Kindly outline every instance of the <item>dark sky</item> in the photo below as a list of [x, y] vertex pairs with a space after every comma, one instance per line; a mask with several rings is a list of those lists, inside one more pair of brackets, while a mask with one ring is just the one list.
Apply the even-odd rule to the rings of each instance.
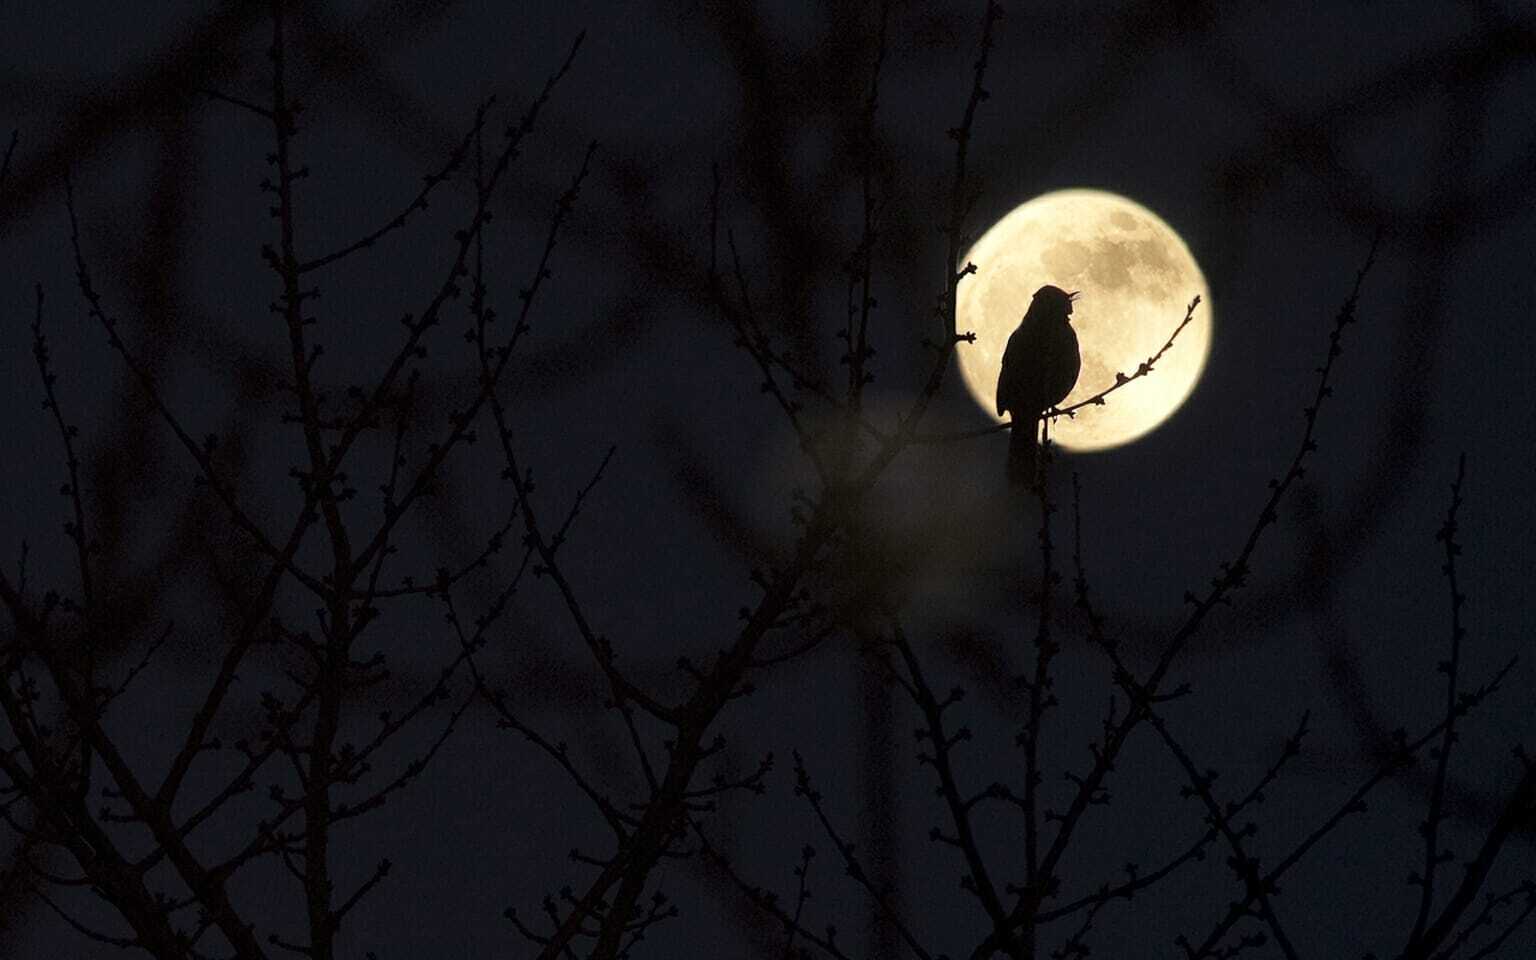
[[[1255, 554], [1251, 583], [1208, 620], [1173, 672], [1193, 693], [1165, 707], [1171, 728], [1232, 795], [1249, 788], [1308, 709], [1313, 733], [1258, 812], [1264, 861], [1282, 857], [1366, 777], [1388, 730], [1427, 730], [1441, 714], [1451, 615], [1435, 536], [1462, 452], [1463, 687], [1476, 687], [1519, 653], [1499, 692], [1467, 719], [1449, 775], [1446, 842], [1465, 860], [1522, 774], [1510, 748], [1535, 734], [1536, 664], [1530, 656], [1534, 304], [1536, 300], [1536, 22], [1520, 3], [1434, 4], [1084, 3], [1011, 6], [997, 30], [971, 146], [974, 234], [1029, 197], [1072, 185], [1111, 189], [1150, 207], [1181, 233], [1209, 279], [1215, 327], [1204, 379], [1174, 418], [1130, 447], [1057, 459], [1056, 496], [1081, 476], [1084, 553], [1109, 630], [1144, 671], [1184, 619], [1183, 591], [1201, 588], [1238, 549], [1297, 446], [1333, 319], [1379, 231], [1381, 241], [1317, 427], [1318, 451]], [[847, 258], [859, 240], [859, 120], [876, 48], [875, 9], [860, 3], [571, 2], [525, 6], [401, 0], [311, 5], [290, 20], [290, 89], [303, 101], [298, 243], [315, 256], [378, 227], [411, 199], [495, 93], [489, 150], [586, 31], [499, 193], [485, 244], [491, 302], [507, 317], [534, 273], [554, 202], [599, 142], [503, 392], [546, 515], [558, 518], [613, 444], [618, 448], [560, 554], [585, 612], [641, 683], [671, 701], [689, 689], [677, 656], [704, 658], [731, 642], [753, 567], [783, 563], [794, 541], [790, 494], [816, 480], [705, 285], [713, 167], [759, 315], [787, 356], [836, 380]], [[277, 231], [261, 191], [271, 124], [200, 89], [264, 104], [270, 95], [266, 4], [21, 4], [9, 7], [0, 38], [0, 133], [19, 132], [0, 206], [3, 416], [0, 426], [0, 556], [10, 577], [26, 541], [29, 587], [76, 591], [61, 448], [29, 350], [37, 281], [64, 413], [79, 426], [88, 507], [107, 551], [100, 573], [124, 632], [100, 657], [120, 677], [172, 619], [173, 639], [107, 721], [136, 764], [156, 779], [216, 668], [230, 617], [205, 556], [211, 548], [236, 572], [260, 568], [192, 484], [194, 466], [89, 318], [75, 280], [60, 170], [71, 170], [87, 263], [126, 341], [194, 437], [217, 431], [244, 459], [240, 495], [276, 535], [292, 522], [302, 444], [277, 383], [290, 372], [276, 279], [259, 254]], [[864, 899], [794, 785], [791, 751], [800, 751], [834, 818], [883, 868], [929, 949], [965, 956], [987, 928], [979, 907], [957, 887], [961, 861], [926, 839], [944, 813], [912, 751], [917, 711], [845, 634], [755, 679], [761, 691], [724, 712], [725, 764], [745, 772], [774, 751], [766, 796], [732, 798], [711, 821], [751, 880], [792, 899], [800, 846], [817, 845], [808, 925], [837, 924], [853, 956], [883, 955]], [[606, 852], [603, 823], [560, 770], [476, 703], [418, 781], [335, 842], [338, 887], [350, 891], [386, 856], [395, 869], [343, 929], [347, 957], [532, 956], [501, 911], [536, 917], [543, 895], [592, 876], [568, 851]], [[1021, 778], [1015, 674], [1033, 666], [1038, 511], [1005, 492], [1004, 436], [908, 451], [873, 492], [863, 549], [938, 688], [967, 687], [960, 772], [972, 789]], [[888, 427], [920, 390], [946, 265], [943, 226], [956, 126], [970, 89], [982, 3], [895, 3], [881, 77], [873, 183], [880, 208], [870, 418]], [[1413, 922], [1418, 836], [1434, 767], [1424, 759], [1302, 861], [1276, 902], [1303, 957], [1395, 956]], [[335, 391], [374, 379], [401, 343], [399, 316], [429, 299], [474, 201], [472, 180], [455, 179], [401, 231], [319, 275], [317, 376]], [[527, 718], [619, 796], [639, 796], [644, 784], [586, 651], [548, 580], [526, 580], [482, 661]], [[1124, 861], [1161, 865], [1203, 830], [1166, 748], [1143, 729], [1116, 774], [1114, 804], [1088, 822], [1067, 872], [1074, 895], [1115, 877]], [[487, 417], [438, 497], [404, 528], [392, 580], [469, 560], [512, 508]], [[1232, 893], [1216, 850], [1160, 887], [1097, 916], [1094, 956], [1180, 956], [1174, 936], [1204, 937]], [[665, 862], [654, 877], [684, 915], [655, 929], [635, 956], [766, 956], [749, 906], [698, 859]], [[1048, 792], [1083, 765], [1113, 685], [1067, 592], [1058, 592], [1057, 709], [1046, 725]], [[347, 705], [362, 737], [378, 709], [408, 703], [457, 652], [437, 604], [401, 600], [360, 653], [386, 652], [394, 677]], [[476, 387], [462, 302], [428, 340], [415, 454]], [[36, 901], [12, 898], [4, 951], [18, 957], [122, 955], [80, 939]], [[303, 899], [275, 863], [242, 873], [231, 888], [261, 932], [299, 936]], [[280, 648], [253, 662], [219, 731], [253, 729], [259, 690], [292, 691]], [[395, 770], [431, 744], [469, 688], [456, 676], [451, 700], [406, 733], [380, 766]], [[986, 426], [954, 373], [924, 423], [935, 434]], [[354, 469], [360, 524], [374, 521], [388, 446], [364, 443]], [[1529, 825], [1505, 849], [1489, 891], [1507, 890], [1536, 871]], [[262, 793], [207, 828], [207, 850], [238, 842], [261, 814]], [[482, 612], [517, 560], [509, 550], [461, 591], [465, 611]], [[1018, 855], [1018, 825], [1000, 816], [985, 828], [1001, 864]], [[278, 606], [293, 623], [313, 622], [313, 600], [289, 581]], [[83, 892], [59, 900], [106, 930], [122, 923]], [[1498, 956], [1529, 956], [1536, 940], [1528, 924]]]

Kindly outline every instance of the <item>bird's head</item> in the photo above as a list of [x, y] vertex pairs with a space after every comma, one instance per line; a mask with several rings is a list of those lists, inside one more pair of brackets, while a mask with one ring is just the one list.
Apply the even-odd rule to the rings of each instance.
[[1053, 285], [1045, 285], [1038, 289], [1032, 299], [1042, 308], [1058, 311], [1064, 316], [1070, 316], [1073, 311], [1073, 303], [1079, 295], [1078, 291], [1067, 292]]

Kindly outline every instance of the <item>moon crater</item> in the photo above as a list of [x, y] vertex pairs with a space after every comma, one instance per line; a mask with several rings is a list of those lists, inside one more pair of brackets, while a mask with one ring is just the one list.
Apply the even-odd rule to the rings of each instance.
[[977, 342], [960, 350], [962, 375], [977, 404], [991, 416], [1003, 349], [1037, 289], [1046, 283], [1081, 292], [1073, 317], [1084, 361], [1077, 385], [1062, 405], [1070, 405], [1113, 385], [1117, 371], [1128, 375], [1160, 348], [1182, 318], [1189, 299], [1202, 297], [1195, 319], [1147, 377], [1133, 382], [1107, 399], [1105, 406], [1085, 408], [1074, 419], [1057, 418], [1051, 434], [1064, 447], [1080, 450], [1104, 449], [1129, 442], [1153, 430], [1182, 404], [1196, 384], [1208, 353], [1212, 317], [1206, 280], [1180, 235], [1152, 211], [1124, 197], [1101, 190], [1075, 189], [1044, 194], [1014, 209], [989, 229], [966, 255], [978, 272], [961, 283], [958, 326], [977, 333]]

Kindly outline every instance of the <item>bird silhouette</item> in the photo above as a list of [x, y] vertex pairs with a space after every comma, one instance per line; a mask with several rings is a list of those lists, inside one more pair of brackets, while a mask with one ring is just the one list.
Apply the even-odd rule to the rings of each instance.
[[1013, 424], [1006, 472], [1010, 485], [1035, 487], [1038, 452], [1038, 423], [1041, 415], [1063, 400], [1072, 391], [1081, 370], [1081, 356], [1078, 341], [1069, 319], [1077, 293], [1069, 293], [1051, 284], [1038, 288], [1018, 328], [1010, 336], [1003, 358], [997, 389], [996, 404], [998, 416], [1009, 411]]

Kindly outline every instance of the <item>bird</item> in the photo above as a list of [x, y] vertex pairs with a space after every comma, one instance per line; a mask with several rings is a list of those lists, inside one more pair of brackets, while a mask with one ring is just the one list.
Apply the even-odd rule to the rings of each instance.
[[1068, 292], [1052, 284], [1039, 287], [1017, 329], [1011, 334], [1004, 354], [997, 387], [996, 406], [998, 417], [1009, 411], [1012, 424], [1006, 475], [1011, 486], [1034, 487], [1038, 452], [1038, 422], [1042, 414], [1065, 399], [1074, 387], [1081, 370], [1081, 355], [1078, 340], [1069, 320], [1078, 291]]

